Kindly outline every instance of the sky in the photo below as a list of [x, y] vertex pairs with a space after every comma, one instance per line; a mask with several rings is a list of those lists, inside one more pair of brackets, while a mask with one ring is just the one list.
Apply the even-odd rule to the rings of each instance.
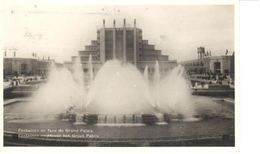
[[115, 5], [104, 6], [100, 5], [48, 5], [12, 5], [2, 9], [0, 13], [2, 18], [3, 24], [2, 42], [3, 46], [2, 50], [6, 49], [8, 58], [14, 55], [12, 49], [16, 49], [16, 57], [32, 57], [32, 53], [36, 52], [38, 57], [42, 57], [54, 59], [58, 62], [69, 61], [73, 55], [77, 55], [79, 50], [83, 50], [85, 45], [90, 45], [91, 40], [95, 40], [97, 36], [97, 30], [102, 27], [102, 20], [106, 19], [106, 27], [112, 27], [114, 18], [118, 27], [123, 26], [123, 19], [126, 19], [127, 26], [133, 26], [133, 20], [136, 19], [137, 23], [137, 27], [143, 29], [143, 39], [149, 40], [149, 43], [154, 44], [156, 49], [162, 50], [162, 53], [170, 56], [170, 59], [176, 59], [182, 61], [197, 58], [197, 47], [202, 46], [211, 51], [213, 55], [219, 55], [224, 54], [227, 48], [230, 54], [234, 51], [234, 5], [163, 5], [127, 5], [123, 6]]

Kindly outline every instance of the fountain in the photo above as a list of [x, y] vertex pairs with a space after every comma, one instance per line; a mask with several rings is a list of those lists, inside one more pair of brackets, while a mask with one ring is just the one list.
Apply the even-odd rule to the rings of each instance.
[[[186, 107], [190, 101], [192, 102], [190, 98], [191, 93], [187, 90], [189, 85], [188, 85], [183, 77], [183, 69], [180, 65], [165, 77], [161, 79], [160, 76], [159, 65], [158, 61], [156, 61], [153, 81], [150, 82], [148, 78], [148, 66], [146, 66], [143, 75], [131, 64], [123, 64], [119, 61], [113, 60], [105, 63], [103, 67], [100, 69], [91, 85], [86, 97], [87, 97], [86, 109], [86, 113], [97, 114], [97, 123], [100, 124], [100, 123], [109, 125], [113, 124], [128, 125], [130, 124], [137, 125], [144, 123], [149, 124], [166, 124], [164, 118], [165, 113], [182, 115], [185, 120], [191, 119], [196, 120], [193, 118], [194, 112], [191, 107]], [[126, 121], [121, 119], [125, 119], [126, 115], [135, 116], [130, 120]], [[179, 86], [184, 86], [183, 91], [179, 92]], [[177, 93], [174, 98], [172, 93]], [[181, 97], [177, 97], [177, 95], [181, 95]], [[180, 98], [184, 96], [187, 98]], [[179, 94], [184, 93], [186, 94]]]
[[99, 114], [127, 114], [148, 113], [152, 113], [153, 109], [151, 105], [152, 101], [149, 92], [149, 88], [144, 79], [142, 75], [133, 65], [129, 64], [122, 64], [118, 61], [108, 61], [99, 71], [96, 76], [94, 81], [89, 90], [87, 96], [88, 102], [87, 100], [86, 108], [88, 112], [93, 112]]
[[195, 117], [198, 105], [194, 103], [194, 98], [191, 94], [188, 81], [184, 77], [184, 68], [179, 65], [163, 76], [160, 75], [160, 67], [158, 61], [155, 62], [154, 71], [152, 80], [149, 80], [148, 66], [145, 67], [143, 74], [133, 65], [128, 63], [123, 63], [117, 60], [111, 60], [106, 62], [100, 69], [94, 77], [92, 62], [92, 57], [90, 54], [88, 62], [87, 82], [84, 79], [84, 74], [81, 63], [80, 58], [77, 58], [72, 70], [74, 71], [70, 72], [65, 68], [57, 68], [52, 64], [50, 73], [47, 84], [41, 87], [39, 91], [34, 96], [31, 102], [27, 106], [22, 109], [27, 113], [41, 113], [39, 115], [47, 115], [61, 113], [76, 125], [96, 124], [105, 125], [111, 125], [115, 124], [120, 125], [160, 124], [177, 120], [188, 121], [200, 120]]
[[[180, 65], [164, 76], [160, 76], [160, 70], [158, 61], [156, 61], [152, 80], [149, 80], [148, 67], [146, 65], [143, 75], [134, 65], [127, 63], [122, 63], [117, 60], [112, 60], [105, 63], [94, 77], [92, 62], [92, 57], [89, 56], [87, 77], [87, 81], [84, 80], [84, 73], [81, 65], [80, 58], [77, 58], [71, 74], [66, 68], [57, 68], [52, 65], [48, 83], [39, 90], [26, 110], [30, 113], [35, 112], [45, 112], [45, 114], [64, 113], [69, 108], [69, 113], [75, 116], [64, 116], [70, 117], [70, 121], [74, 121], [75, 125], [95, 124], [104, 125], [127, 125], [160, 124], [165, 124], [165, 118], [170, 119], [167, 115], [176, 115], [177, 118], [181, 117], [184, 120], [193, 119], [195, 114], [194, 108], [192, 104], [191, 92], [189, 90], [189, 86], [186, 80], [183, 76], [183, 69]], [[43, 110], [41, 106], [44, 102], [44, 107], [49, 107]]]
[[78, 56], [74, 65], [73, 74], [74, 80], [76, 83], [78, 88], [77, 99], [78, 97], [77, 101], [75, 105], [74, 112], [78, 114], [75, 114], [75, 120], [74, 124], [77, 125], [83, 125], [85, 124], [83, 120], [84, 120], [84, 114], [85, 110], [84, 106], [85, 98], [85, 88], [84, 75], [82, 70], [81, 61], [80, 57]]
[[22, 107], [21, 110], [25, 113], [38, 113], [44, 115], [54, 114], [61, 113], [65, 111], [73, 105], [78, 106], [82, 103], [82, 101], [84, 93], [82, 90], [82, 85], [81, 87], [82, 82], [80, 81], [77, 72], [74, 72], [74, 76], [69, 70], [62, 68], [58, 68], [53, 64], [51, 64], [47, 83], [41, 86], [37, 92], [33, 95], [30, 102], [28, 102], [28, 105]]
[[154, 80], [154, 86], [153, 84], [154, 88], [155, 103], [154, 107], [155, 105], [155, 108], [158, 108], [159, 106], [159, 89], [160, 91], [159, 86], [160, 79], [159, 64], [157, 60], [155, 64]]
[[148, 70], [148, 66], [146, 64], [144, 72], [144, 78], [147, 83], [148, 85], [149, 83], [149, 79]]
[[88, 71], [89, 81], [88, 79], [89, 83], [87, 84], [91, 85], [93, 83], [94, 77], [93, 69], [92, 62], [92, 57], [90, 54], [88, 62]]
[[[160, 75], [160, 66], [158, 62], [155, 63], [153, 77], [148, 71], [148, 66], [145, 67], [144, 72], [140, 72], [134, 65], [114, 60], [108, 61], [102, 66], [98, 72], [94, 75], [91, 55], [88, 62], [88, 72], [84, 75], [79, 57], [76, 61], [71, 72], [64, 68], [58, 68], [53, 65], [49, 74], [48, 81], [45, 85], [42, 85], [32, 98], [31, 101], [5, 106], [4, 114], [5, 124], [5, 131], [19, 133], [15, 128], [42, 129], [57, 129], [79, 130], [84, 128], [94, 131], [103, 138], [96, 138], [93, 140], [84, 138], [70, 139], [63, 137], [58, 138], [61, 146], [64, 143], [71, 143], [74, 145], [92, 143], [99, 145], [103, 143], [118, 140], [112, 143], [125, 143], [142, 145], [148, 141], [152, 146], [155, 142], [161, 145], [165, 145], [158, 138], [162, 139], [166, 138], [168, 143], [175, 145], [175, 141], [176, 137], [181, 138], [183, 135], [192, 137], [197, 136], [207, 136], [223, 134], [234, 134], [234, 124], [232, 118], [234, 115], [232, 107], [226, 107], [217, 103], [210, 98], [206, 98], [199, 96], [192, 96], [189, 86], [189, 82], [184, 78], [184, 67], [178, 66], [164, 75]], [[41, 137], [37, 139], [40, 144], [45, 144], [45, 140], [49, 142], [48, 138]], [[13, 142], [19, 142], [11, 137], [9, 140]], [[82, 135], [82, 132], [75, 135]], [[87, 75], [87, 80], [83, 78]], [[218, 127], [215, 126], [218, 122]], [[235, 143], [231, 141], [230, 144]]]

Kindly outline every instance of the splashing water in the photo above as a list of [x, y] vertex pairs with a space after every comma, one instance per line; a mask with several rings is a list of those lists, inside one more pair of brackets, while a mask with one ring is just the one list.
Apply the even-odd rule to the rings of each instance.
[[76, 81], [71, 73], [67, 69], [63, 68], [56, 68], [53, 63], [49, 69], [50, 71], [47, 82], [46, 84], [41, 86], [40, 88], [33, 97], [31, 102], [27, 104], [26, 111], [32, 113], [51, 114], [55, 114], [64, 112], [68, 108], [71, 106], [80, 106], [84, 97], [83, 98], [83, 93], [84, 93], [78, 81]]
[[92, 60], [90, 55], [88, 66], [89, 68], [89, 84], [92, 83], [88, 90], [84, 87], [83, 72], [78, 58], [76, 65], [75, 63], [73, 74], [64, 68], [57, 68], [52, 66], [47, 84], [42, 86], [34, 97], [32, 102], [29, 107], [33, 112], [56, 113], [61, 113], [65, 111], [71, 106], [75, 107], [74, 113], [81, 114], [88, 113], [109, 115], [126, 114], [164, 114], [164, 113], [176, 115], [181, 114], [185, 119], [190, 119], [195, 115], [199, 108], [203, 108], [203, 105], [199, 105], [194, 102], [188, 82], [184, 77], [184, 69], [182, 66], [178, 66], [163, 76], [160, 76], [159, 62], [156, 62], [154, 76], [152, 82], [148, 78], [148, 66], [146, 66], [143, 75], [133, 64], [123, 64], [119, 61], [116, 60], [108, 61], [104, 64], [94, 78], [92, 64]]
[[89, 83], [87, 84], [91, 85], [93, 83], [94, 77], [93, 69], [92, 62], [92, 57], [90, 54], [88, 62], [88, 68], [89, 82], [88, 80]]
[[152, 100], [151, 99], [148, 87], [142, 75], [133, 65], [129, 64], [121, 64], [121, 62], [115, 60], [113, 61], [109, 61], [101, 68], [96, 76], [94, 81], [89, 91], [88, 96], [88, 103], [86, 107], [89, 112], [108, 114], [127, 114], [148, 113], [152, 113], [153, 109], [151, 105]]
[[158, 110], [159, 104], [159, 96], [160, 98], [159, 94], [160, 86], [159, 88], [160, 80], [160, 74], [159, 70], [160, 70], [158, 61], [156, 61], [155, 66], [154, 78], [153, 82], [154, 94], [155, 98], [154, 96], [154, 104], [155, 108], [157, 108]]
[[190, 118], [195, 113], [192, 104], [191, 92], [189, 88], [189, 85], [183, 76], [184, 68], [180, 66], [171, 71], [168, 75], [163, 78], [160, 77], [159, 66], [157, 61], [155, 65], [155, 71], [153, 81], [150, 83], [148, 79], [148, 67], [146, 67], [143, 76], [136, 68], [136, 67], [130, 64], [122, 64], [118, 61], [109, 61], [99, 71], [89, 92], [88, 97], [87, 111], [96, 113], [109, 114], [120, 114], [155, 113], [167, 113], [182, 114], [186, 118]]
[[144, 72], [144, 78], [147, 83], [149, 82], [148, 70], [148, 66], [146, 64]]
[[157, 86], [158, 86], [157, 90], [158, 94], [159, 110], [165, 113], [169, 113], [182, 114], [185, 118], [189, 118], [193, 116], [194, 114], [193, 99], [192, 101], [191, 89], [189, 88], [189, 84], [185, 78], [183, 76], [184, 69], [183, 67], [179, 65], [174, 69], [159, 82]]
[[78, 58], [77, 56], [76, 61], [73, 65], [73, 72], [72, 74], [75, 81], [76, 83], [77, 81], [78, 86], [82, 88], [84, 87], [84, 75], [82, 70], [81, 61], [79, 57]]

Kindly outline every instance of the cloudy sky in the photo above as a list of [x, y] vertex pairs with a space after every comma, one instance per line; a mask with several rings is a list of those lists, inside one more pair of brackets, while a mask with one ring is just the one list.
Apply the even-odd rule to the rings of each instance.
[[111, 26], [115, 18], [117, 26], [121, 26], [125, 17], [128, 26], [132, 26], [135, 17], [137, 21], [137, 27], [143, 29], [143, 38], [149, 40], [149, 43], [155, 44], [157, 49], [161, 49], [163, 54], [169, 54], [171, 59], [176, 59], [180, 61], [197, 58], [196, 49], [199, 46], [205, 46], [206, 50], [211, 50], [213, 55], [217, 55], [224, 54], [226, 49], [233, 52], [234, 50], [234, 7], [231, 5], [188, 5], [154, 6], [99, 6], [74, 5], [66, 6], [57, 5], [53, 6], [43, 5], [28, 5], [24, 6], [15, 6], [5, 7], [1, 12], [3, 19], [3, 49], [7, 49], [7, 56], [12, 56], [14, 52], [10, 49], [17, 48], [16, 53], [18, 57], [32, 57], [32, 53], [35, 51], [40, 58], [49, 56], [55, 59], [59, 62], [70, 60], [71, 55], [77, 55], [78, 51], [84, 49], [84, 46], [90, 44], [90, 41], [96, 39], [96, 30], [102, 26], [102, 20], [105, 19], [107, 27]]

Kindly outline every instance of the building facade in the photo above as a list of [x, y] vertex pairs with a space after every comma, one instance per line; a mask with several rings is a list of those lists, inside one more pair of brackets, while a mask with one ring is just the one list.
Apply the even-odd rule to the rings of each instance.
[[234, 67], [234, 54], [232, 55], [225, 55], [215, 56], [211, 56], [211, 53], [209, 54], [205, 52], [205, 48], [204, 47], [200, 47], [197, 49], [198, 53], [198, 59], [195, 59], [187, 61], [181, 62], [181, 64], [185, 67], [186, 71], [190, 74], [205, 74], [224, 75], [229, 75], [234, 79], [235, 68]]
[[4, 74], [4, 78], [8, 76], [12, 76], [27, 75], [46, 75], [47, 72], [50, 64], [51, 64], [52, 61], [50, 60], [40, 60], [33, 58], [23, 58], [14, 57], [10, 58], [4, 58], [4, 68], [3, 72]]
[[[177, 65], [177, 60], [169, 60], [168, 56], [162, 54], [161, 50], [155, 49], [155, 45], [149, 44], [148, 40], [144, 40], [143, 37], [142, 30], [136, 27], [136, 20], [134, 20], [134, 27], [126, 27], [126, 20], [124, 19], [123, 23], [123, 27], [116, 27], [116, 21], [113, 22], [113, 27], [105, 27], [105, 20], [103, 20], [103, 28], [97, 30], [97, 39], [91, 41], [91, 45], [87, 45], [83, 51], [79, 51], [79, 57], [85, 73], [88, 68], [87, 64], [90, 56], [91, 55], [93, 63], [94, 71], [97, 72], [104, 63], [109, 60], [116, 59], [121, 61], [124, 63], [131, 63], [135, 65], [141, 71], [145, 70], [145, 66], [149, 66], [149, 70], [151, 73], [154, 69], [155, 62], [158, 61], [160, 65], [160, 70], [164, 72], [169, 70], [173, 68]], [[75, 63], [78, 56], [72, 56], [72, 62], [64, 62], [65, 66], [71, 68], [71, 64]]]

